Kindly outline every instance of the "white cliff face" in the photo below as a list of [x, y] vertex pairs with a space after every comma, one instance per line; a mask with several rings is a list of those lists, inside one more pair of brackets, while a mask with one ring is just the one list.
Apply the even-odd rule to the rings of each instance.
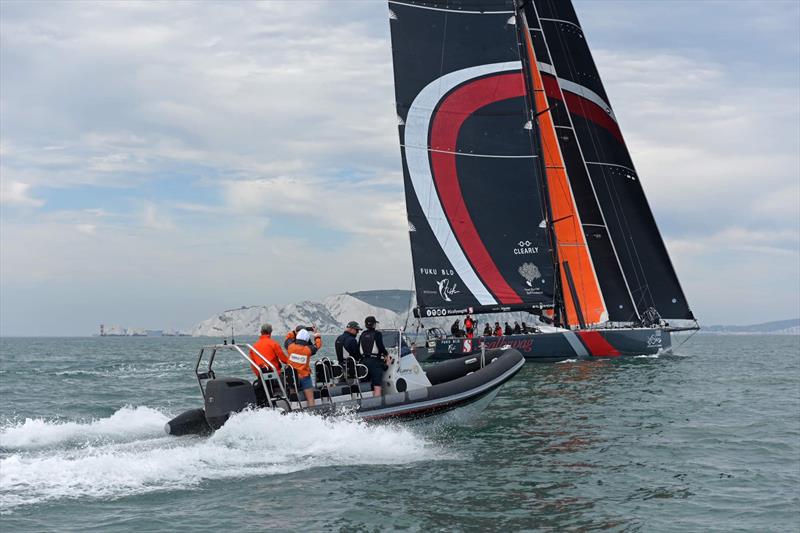
[[[257, 335], [262, 323], [270, 323], [277, 334], [282, 335], [300, 325], [315, 326], [324, 334], [339, 334], [350, 320], [354, 320], [363, 326], [365, 317], [372, 315], [379, 321], [379, 328], [386, 329], [407, 327], [410, 332], [415, 329], [416, 321], [410, 311], [398, 313], [389, 309], [369, 304], [349, 294], [339, 294], [324, 298], [321, 302], [308, 301], [280, 306], [255, 306], [229, 310], [201, 322], [192, 329], [192, 336], [204, 336], [227, 337], [241, 335]], [[482, 315], [474, 317], [480, 325], [476, 329], [477, 334], [481, 334], [486, 321], [493, 326], [495, 321], [499, 321], [502, 327], [507, 320], [513, 326], [515, 320], [546, 329], [549, 327], [538, 322], [535, 317], [527, 313], [511, 313], [503, 315]], [[463, 329], [463, 317], [441, 317], [424, 320], [425, 327], [440, 327], [449, 333], [452, 322], [458, 318]]]
[[375, 316], [382, 328], [394, 328], [402, 326], [405, 322], [405, 315], [400, 315], [390, 310], [374, 306], [347, 294], [340, 294], [325, 298], [322, 302], [307, 301], [281, 306], [255, 306], [229, 310], [201, 322], [192, 329], [192, 336], [230, 336], [232, 332], [236, 335], [257, 335], [262, 323], [270, 323], [277, 334], [281, 335], [299, 325], [315, 326], [324, 334], [336, 334], [342, 331], [347, 322], [354, 320], [362, 324], [366, 316]]

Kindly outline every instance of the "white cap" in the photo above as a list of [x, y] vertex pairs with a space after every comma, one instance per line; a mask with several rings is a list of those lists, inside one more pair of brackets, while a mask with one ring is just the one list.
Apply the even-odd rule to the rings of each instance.
[[304, 329], [303, 329], [298, 332], [296, 336], [297, 340], [306, 341], [307, 343], [310, 339], [310, 334], [308, 330]]

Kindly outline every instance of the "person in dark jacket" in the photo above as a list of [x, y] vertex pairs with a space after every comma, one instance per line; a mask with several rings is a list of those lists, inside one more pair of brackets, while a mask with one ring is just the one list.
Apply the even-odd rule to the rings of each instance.
[[525, 322], [522, 322], [521, 327], [521, 331], [523, 334], [527, 334], [529, 331], [529, 330]]
[[522, 332], [520, 325], [518, 321], [515, 321], [514, 327], [513, 332], [514, 330], [514, 334], [521, 334]]
[[504, 333], [507, 337], [508, 336], [513, 334], [513, 331], [511, 327], [508, 322], [505, 322]]
[[451, 335], [454, 337], [460, 337], [461, 335], [460, 325], [458, 319], [456, 319], [452, 325], [451, 328]]
[[362, 329], [356, 321], [350, 321], [347, 325], [345, 331], [335, 340], [335, 350], [339, 365], [344, 367], [344, 362], [345, 352], [357, 362], [361, 359], [361, 354], [359, 350], [359, 344], [357, 338], [358, 332]]
[[483, 331], [483, 336], [492, 336], [493, 331], [489, 323], [486, 323], [485, 327]]
[[373, 315], [365, 318], [365, 329], [360, 336], [359, 341], [362, 357], [360, 362], [368, 368], [369, 372], [368, 376], [372, 385], [374, 396], [380, 396], [382, 392], [382, 384], [383, 372], [387, 369], [386, 360], [388, 353], [383, 342], [382, 333], [374, 328], [378, 322]]

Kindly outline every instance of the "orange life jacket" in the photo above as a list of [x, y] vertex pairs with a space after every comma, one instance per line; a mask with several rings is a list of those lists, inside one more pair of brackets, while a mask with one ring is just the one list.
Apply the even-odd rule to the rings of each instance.
[[286, 362], [295, 369], [299, 378], [303, 378], [309, 376], [311, 372], [310, 367], [310, 361], [312, 357], [322, 345], [321, 337], [317, 337], [310, 343], [295, 340], [288, 344], [287, 349], [288, 356]]

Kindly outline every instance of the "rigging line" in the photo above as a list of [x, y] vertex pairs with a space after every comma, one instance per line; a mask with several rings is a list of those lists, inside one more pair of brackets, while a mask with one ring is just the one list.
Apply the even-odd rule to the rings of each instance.
[[447, 150], [443, 150], [422, 146], [416, 146], [401, 144], [401, 147], [405, 148], [425, 150], [436, 153], [451, 154], [462, 156], [486, 158], [511, 159], [526, 159], [537, 158], [538, 156], [534, 154], [524, 155], [505, 155], [483, 154], [478, 154]]
[[[677, 350], [678, 350], [691, 339], [695, 335], [700, 331], [699, 324], [697, 329], [696, 329], [674, 349], [673, 348], [673, 353]], [[695, 319], [695, 323], [697, 324], [697, 322]]]

